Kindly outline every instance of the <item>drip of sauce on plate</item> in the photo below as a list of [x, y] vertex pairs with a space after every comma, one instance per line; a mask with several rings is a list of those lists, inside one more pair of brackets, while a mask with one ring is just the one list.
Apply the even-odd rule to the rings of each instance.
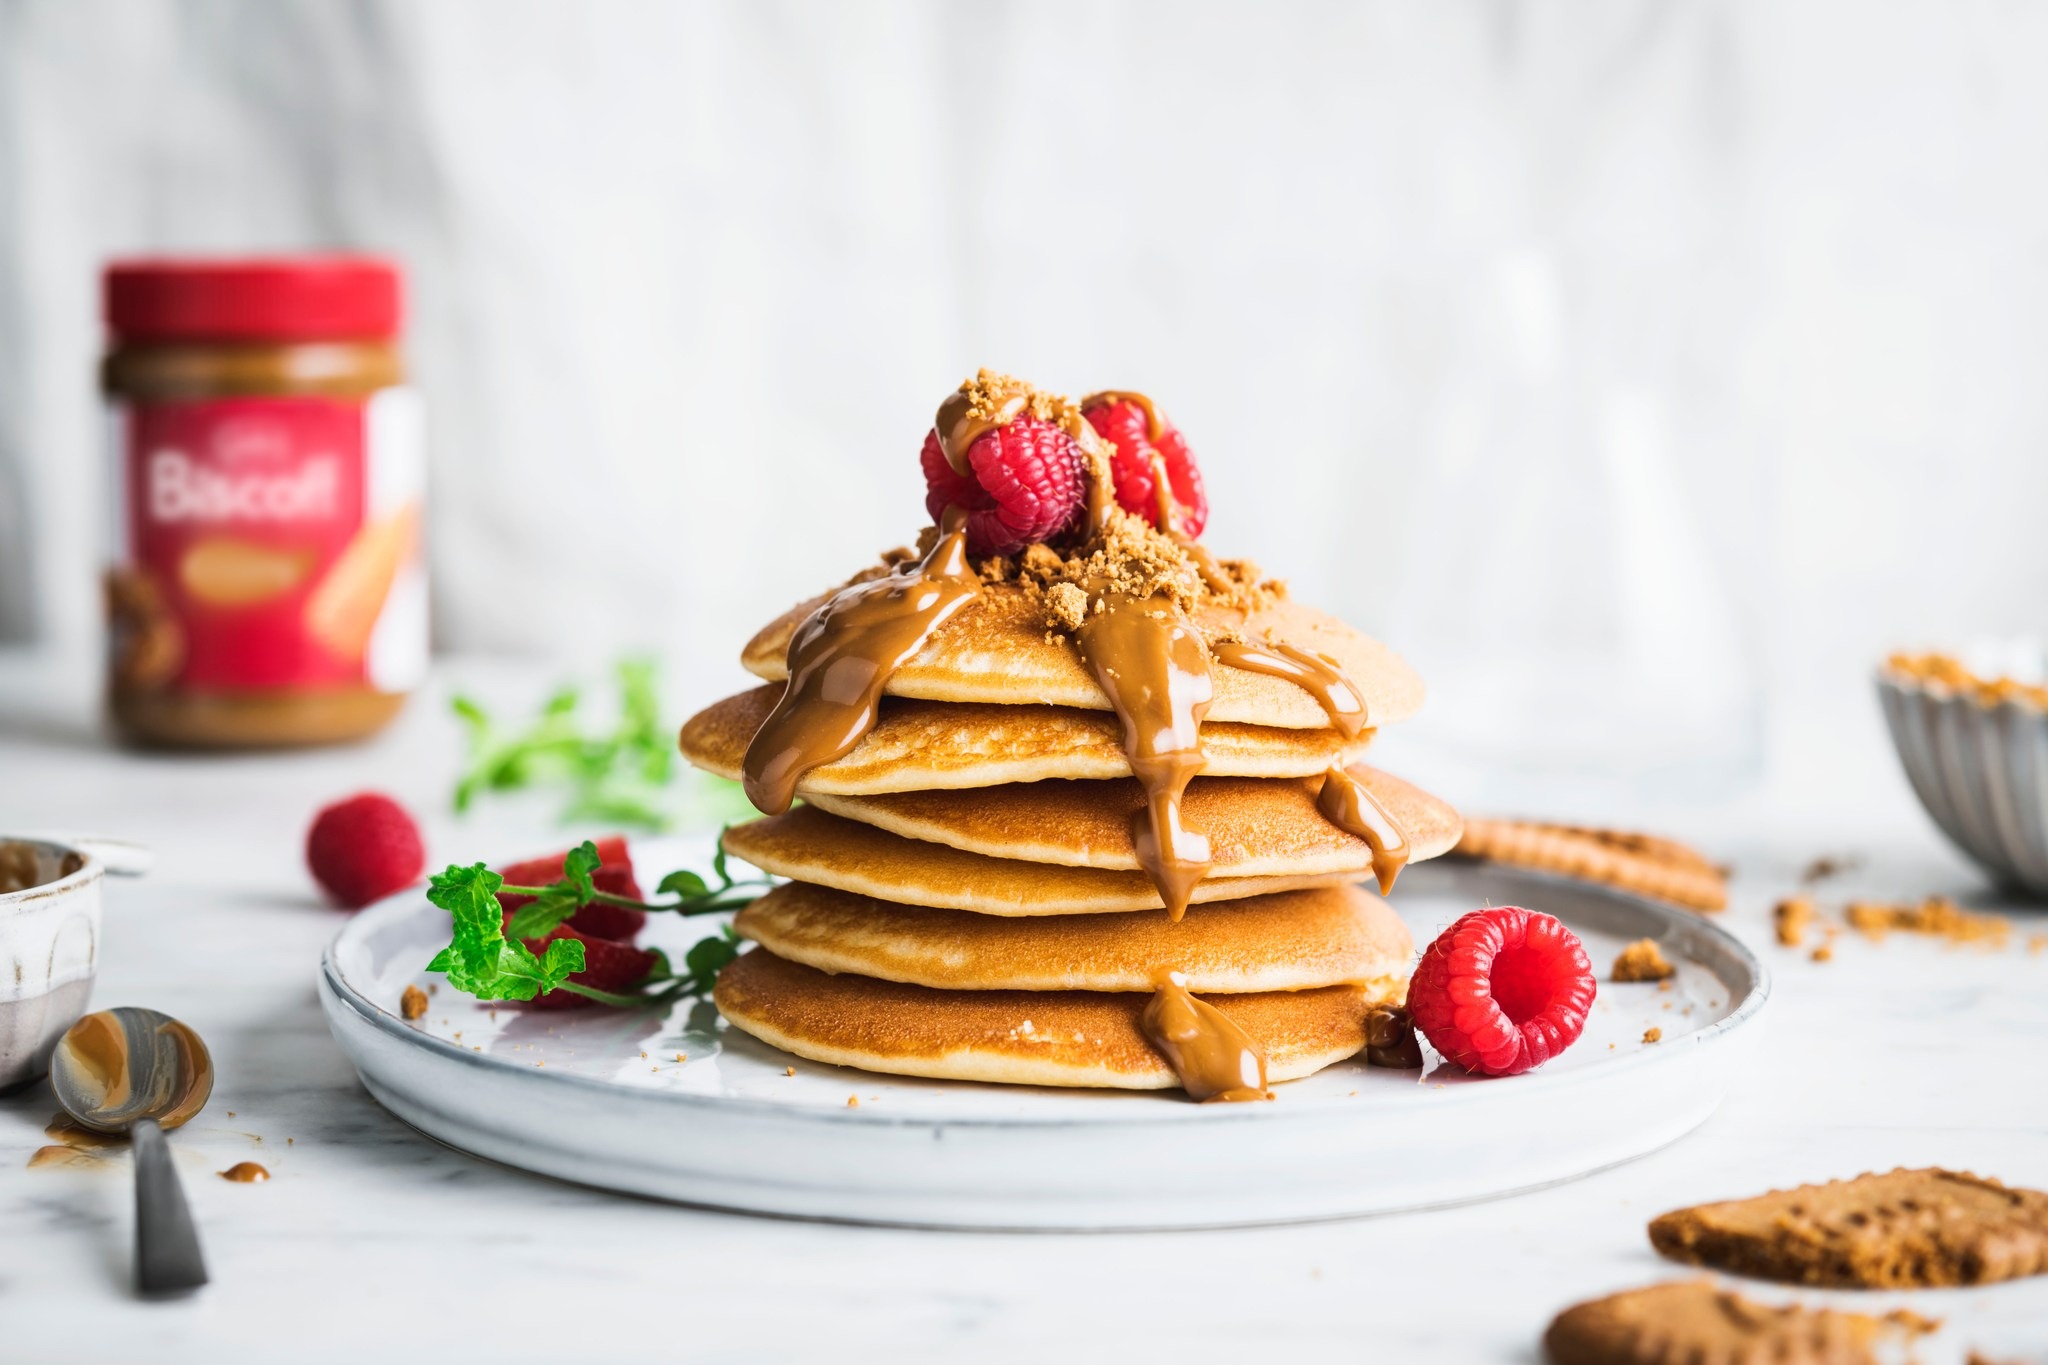
[[1371, 850], [1373, 870], [1382, 895], [1389, 893], [1409, 857], [1408, 840], [1398, 823], [1359, 780], [1340, 765], [1333, 765], [1326, 773], [1317, 798], [1318, 809], [1333, 824], [1366, 842]]
[[1366, 705], [1361, 694], [1335, 660], [1323, 654], [1306, 650], [1285, 642], [1260, 643], [1233, 641], [1212, 645], [1214, 659], [1225, 665], [1287, 679], [1310, 693], [1323, 708], [1332, 726], [1347, 740], [1355, 739], [1369, 725]]
[[963, 508], [947, 508], [937, 540], [923, 557], [881, 577], [850, 585], [819, 606], [794, 632], [788, 649], [789, 677], [785, 693], [751, 740], [743, 766], [744, 787], [751, 802], [766, 814], [788, 810], [799, 782], [811, 769], [844, 756], [873, 728], [882, 691], [892, 673], [922, 650], [936, 630], [977, 596], [982, 586], [966, 555]]
[[1148, 1040], [1166, 1057], [1188, 1094], [1197, 1101], [1235, 1102], [1273, 1099], [1266, 1085], [1266, 1058], [1263, 1048], [1224, 1014], [1188, 991], [1183, 974], [1164, 970], [1155, 976], [1156, 992], [1141, 1015], [1141, 1028]]
[[1424, 1065], [1411, 1014], [1403, 1007], [1381, 1005], [1369, 1008], [1365, 1016], [1366, 1058], [1368, 1065], [1396, 1069], [1414, 1069]]
[[1145, 793], [1146, 808], [1133, 819], [1133, 838], [1139, 860], [1158, 890], [1172, 920], [1180, 920], [1195, 887], [1209, 871], [1211, 852], [1207, 837], [1183, 827], [1180, 804], [1188, 782], [1206, 763], [1200, 742], [1200, 725], [1214, 697], [1207, 647], [1192, 622], [1164, 596], [1138, 600], [1110, 588], [1102, 588], [1076, 636], [1077, 647], [1119, 718], [1127, 760]]
[[269, 1171], [261, 1164], [249, 1161], [242, 1161], [218, 1173], [222, 1179], [236, 1183], [254, 1183], [268, 1181], [271, 1177]]

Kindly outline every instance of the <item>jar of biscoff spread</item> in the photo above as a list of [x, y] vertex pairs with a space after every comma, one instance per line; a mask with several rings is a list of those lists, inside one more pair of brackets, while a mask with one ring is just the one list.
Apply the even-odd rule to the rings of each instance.
[[101, 370], [110, 417], [114, 548], [108, 573], [110, 711], [122, 736], [139, 743], [200, 747], [315, 744], [364, 737], [389, 722], [426, 669], [427, 591], [421, 544], [424, 474], [421, 413], [397, 350], [401, 311], [399, 271], [387, 261], [353, 256], [116, 261], [104, 273], [104, 305], [111, 342]]

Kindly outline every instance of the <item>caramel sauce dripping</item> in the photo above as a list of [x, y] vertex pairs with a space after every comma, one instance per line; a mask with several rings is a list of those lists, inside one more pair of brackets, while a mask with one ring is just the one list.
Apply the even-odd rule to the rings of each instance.
[[1237, 1102], [1273, 1099], [1266, 1086], [1267, 1064], [1263, 1048], [1224, 1014], [1188, 991], [1183, 974], [1164, 970], [1155, 977], [1156, 993], [1144, 1008], [1140, 1023], [1145, 1036], [1167, 1059], [1190, 1097], [1201, 1102]]
[[1106, 588], [1093, 595], [1095, 604], [1076, 635], [1078, 648], [1120, 720], [1126, 757], [1146, 796], [1146, 808], [1133, 818], [1133, 838], [1139, 860], [1151, 878], [1173, 920], [1181, 919], [1194, 888], [1209, 870], [1211, 854], [1208, 838], [1182, 826], [1180, 804], [1188, 782], [1206, 765], [1200, 742], [1200, 725], [1213, 700], [1213, 684], [1206, 646], [1192, 623], [1164, 596], [1139, 600]]
[[844, 756], [875, 726], [881, 693], [891, 674], [923, 649], [934, 632], [981, 592], [981, 583], [965, 553], [965, 510], [949, 506], [942, 521], [941, 534], [925, 556], [881, 577], [844, 588], [814, 611], [794, 632], [788, 650], [789, 677], [785, 693], [751, 740], [743, 765], [744, 790], [754, 805], [765, 814], [779, 814], [790, 807], [798, 783], [811, 769]]
[[1317, 797], [1318, 810], [1336, 826], [1366, 841], [1372, 853], [1372, 868], [1383, 896], [1391, 891], [1410, 854], [1405, 832], [1365, 786], [1341, 765], [1334, 765], [1327, 771]]
[[218, 1173], [221, 1178], [236, 1183], [254, 1183], [268, 1181], [271, 1177], [270, 1172], [261, 1164], [249, 1161], [242, 1161]]
[[28, 1169], [55, 1167], [90, 1169], [106, 1166], [108, 1150], [128, 1147], [129, 1142], [126, 1134], [109, 1134], [86, 1128], [61, 1111], [51, 1116], [43, 1132], [53, 1143], [36, 1149], [27, 1162]]
[[103, 1165], [103, 1159], [93, 1152], [66, 1145], [47, 1145], [37, 1149], [30, 1157], [26, 1165], [28, 1169], [59, 1167], [89, 1169]]
[[1366, 1039], [1365, 1057], [1369, 1066], [1395, 1069], [1412, 1069], [1421, 1067], [1424, 1062], [1410, 1012], [1404, 1007], [1378, 1005], [1368, 1009], [1364, 1020]]
[[992, 409], [977, 403], [974, 392], [964, 386], [940, 404], [934, 426], [943, 453], [954, 472], [964, 477], [972, 475], [968, 454], [972, 444], [982, 436], [1007, 424], [1023, 412], [1030, 402], [1029, 390], [1020, 389], [1002, 395]]
[[1119, 390], [1103, 390], [1084, 396], [1079, 405], [1083, 412], [1092, 407], [1129, 401], [1145, 415], [1148, 439], [1156, 443], [1164, 437], [1165, 423], [1152, 399], [1146, 395], [1135, 391]]
[[1218, 662], [1234, 667], [1279, 677], [1300, 686], [1318, 700], [1334, 728], [1347, 740], [1355, 739], [1369, 725], [1365, 699], [1333, 658], [1286, 643], [1223, 642], [1212, 646], [1212, 654]]

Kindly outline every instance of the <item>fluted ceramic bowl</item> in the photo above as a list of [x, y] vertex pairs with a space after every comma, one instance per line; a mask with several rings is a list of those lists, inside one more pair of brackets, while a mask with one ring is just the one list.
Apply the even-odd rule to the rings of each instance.
[[[2024, 691], [1957, 685], [1927, 678], [1887, 665], [1876, 673], [1877, 690], [1897, 753], [1918, 799], [1947, 837], [2003, 885], [2048, 898], [2048, 709]], [[2048, 651], [2038, 639], [1985, 642], [1960, 655], [1961, 662], [1980, 678], [2007, 678], [2030, 684], [2048, 683]]]

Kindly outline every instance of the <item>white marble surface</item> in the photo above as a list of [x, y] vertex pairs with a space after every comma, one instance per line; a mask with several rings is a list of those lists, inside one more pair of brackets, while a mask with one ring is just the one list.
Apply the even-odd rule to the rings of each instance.
[[[389, 789], [423, 813], [437, 859], [555, 840], [516, 805], [458, 823], [443, 813], [457, 739], [430, 701], [374, 745], [304, 755], [193, 760], [119, 754], [91, 737], [82, 686], [0, 655], [0, 828], [94, 827], [154, 843], [161, 857], [149, 879], [110, 887], [99, 1004], [144, 1003], [186, 1018], [210, 1040], [222, 1080], [207, 1113], [174, 1138], [206, 1238], [215, 1285], [188, 1303], [139, 1304], [127, 1292], [129, 1193], [125, 1170], [27, 1169], [53, 1105], [42, 1089], [0, 1100], [0, 1353], [22, 1360], [348, 1360], [421, 1356], [559, 1361], [652, 1352], [665, 1359], [1035, 1359], [1153, 1352], [1170, 1342], [1177, 1358], [1237, 1358], [1305, 1347], [1328, 1359], [1534, 1362], [1540, 1330], [1568, 1302], [1676, 1274], [1649, 1251], [1643, 1223], [1668, 1206], [1893, 1165], [1941, 1163], [2048, 1187], [2048, 955], [1957, 951], [1897, 938], [1879, 947], [1848, 939], [1824, 966], [1771, 945], [1766, 908], [1815, 853], [1859, 852], [1868, 864], [1826, 891], [1980, 894], [1973, 874], [1940, 846], [1895, 777], [1761, 792], [1727, 808], [1694, 813], [1681, 828], [1741, 869], [1728, 924], [1765, 954], [1779, 981], [1765, 1061], [1706, 1128], [1669, 1150], [1586, 1181], [1510, 1200], [1418, 1215], [1254, 1231], [1102, 1236], [939, 1234], [755, 1219], [631, 1201], [488, 1166], [421, 1140], [369, 1100], [328, 1036], [313, 999], [314, 962], [337, 917], [315, 899], [298, 859], [304, 821], [318, 803], [369, 784]], [[2048, 1279], [1973, 1291], [1844, 1297], [1879, 1309], [1905, 1303], [1949, 1322], [1920, 1358], [1941, 1365], [1974, 1345], [2002, 1359], [2048, 1360]], [[210, 1173], [247, 1158], [271, 1167], [270, 1184], [231, 1186]], [[2041, 912], [2014, 907], [2020, 936], [2048, 929]]]

